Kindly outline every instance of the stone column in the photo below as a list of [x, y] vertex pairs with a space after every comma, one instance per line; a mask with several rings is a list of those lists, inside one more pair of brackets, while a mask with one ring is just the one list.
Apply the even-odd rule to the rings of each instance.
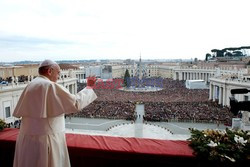
[[180, 80], [179, 72], [176, 72], [176, 80]]
[[181, 72], [179, 72], [179, 80], [183, 80], [183, 73]]
[[222, 105], [225, 106], [226, 104], [227, 90], [225, 86], [223, 88], [223, 101]]
[[221, 87], [219, 87], [219, 104], [222, 104], [223, 96], [223, 88]]
[[213, 86], [213, 90], [212, 88], [213, 92], [213, 96], [212, 97], [213, 101], [215, 101], [216, 90], [216, 86], [214, 84]]
[[211, 79], [212, 75], [210, 72], [209, 75], [208, 82], [210, 82], [210, 77]]
[[209, 90], [209, 100], [212, 100], [213, 98], [213, 86], [211, 82], [209, 86], [210, 87]]
[[75, 93], [74, 94], [78, 93], [77, 92], [77, 83], [74, 84]]
[[177, 72], [174, 72], [173, 79], [176, 80], [176, 78]]

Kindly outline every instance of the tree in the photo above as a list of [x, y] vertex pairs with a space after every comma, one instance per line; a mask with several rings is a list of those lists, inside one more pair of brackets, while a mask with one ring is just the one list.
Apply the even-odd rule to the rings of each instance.
[[210, 53], [207, 53], [206, 56], [205, 61], [206, 61], [210, 60], [208, 59], [212, 57]]
[[230, 52], [226, 52], [225, 55], [225, 57], [233, 57], [233, 54]]
[[241, 57], [245, 56], [242, 51], [242, 50], [246, 49], [250, 49], [250, 46], [244, 46], [240, 47], [233, 47], [221, 49], [222, 50], [216, 49], [212, 49], [211, 52], [216, 53], [216, 57]]
[[237, 57], [237, 56], [240, 57], [244, 56], [242, 52], [237, 50], [235, 51], [233, 51], [233, 55]]
[[128, 69], [126, 69], [124, 77], [124, 84], [126, 87], [130, 87], [130, 75]]

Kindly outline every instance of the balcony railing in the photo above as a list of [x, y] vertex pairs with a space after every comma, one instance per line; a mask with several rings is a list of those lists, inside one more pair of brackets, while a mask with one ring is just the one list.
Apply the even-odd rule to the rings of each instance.
[[[193, 164], [193, 160], [195, 160], [192, 149], [188, 146], [189, 142], [185, 141], [158, 140], [154, 139], [128, 138], [119, 137], [101, 136], [82, 135], [75, 134], [66, 134], [66, 136], [69, 154], [72, 167], [85, 166], [132, 166], [136, 165], [143, 166], [141, 165], [164, 166], [187, 166]], [[11, 167], [13, 163], [14, 154], [17, 135], [19, 131], [18, 129], [13, 129], [7, 128], [0, 132], [0, 166], [7, 167]]]

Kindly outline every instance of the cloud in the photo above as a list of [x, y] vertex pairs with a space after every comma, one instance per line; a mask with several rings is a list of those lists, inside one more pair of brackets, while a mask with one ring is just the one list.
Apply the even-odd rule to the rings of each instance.
[[196, 0], [177, 0], [173, 1], [159, 0], [83, 0], [37, 0], [35, 4], [32, 0], [22, 0], [16, 1], [0, 0], [0, 56], [5, 55], [10, 55], [5, 59], [14, 60], [19, 59], [21, 55], [29, 55], [30, 59], [35, 60], [40, 57], [34, 55], [45, 55], [52, 56], [52, 59], [68, 59], [68, 56], [73, 59], [84, 58], [132, 58], [139, 57], [140, 51], [143, 58], [195, 58], [204, 59], [206, 54], [212, 49], [221, 49], [227, 47], [249, 46], [250, 41], [247, 35], [250, 28], [248, 20], [248, 10], [249, 2], [244, 0], [206, 0], [202, 1]]
[[74, 42], [68, 41], [57, 40], [41, 38], [30, 37], [16, 36], [0, 36], [0, 43], [3, 44], [1, 43], [6, 43], [12, 45], [32, 45], [49, 44], [57, 45], [66, 44], [74, 44]]

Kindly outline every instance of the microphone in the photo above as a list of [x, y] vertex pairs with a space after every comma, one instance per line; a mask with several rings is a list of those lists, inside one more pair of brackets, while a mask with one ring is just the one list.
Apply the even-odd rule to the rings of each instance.
[[231, 92], [231, 94], [245, 94], [249, 92], [248, 89], [232, 89]]

